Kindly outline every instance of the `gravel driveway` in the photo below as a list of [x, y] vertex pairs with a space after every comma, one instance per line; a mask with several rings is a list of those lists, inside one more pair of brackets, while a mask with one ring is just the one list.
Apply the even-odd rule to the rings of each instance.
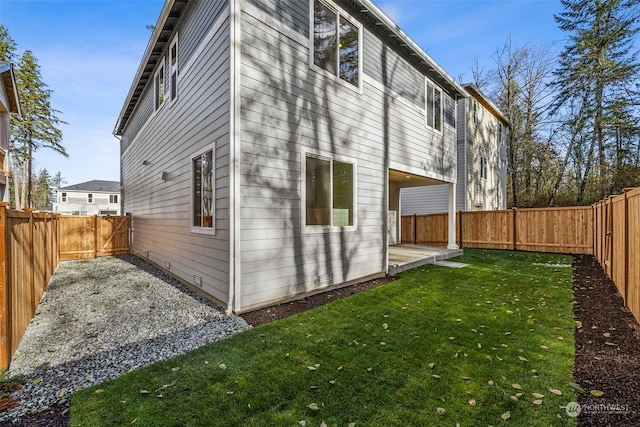
[[69, 400], [73, 391], [88, 387], [140, 367], [184, 353], [203, 345], [235, 334], [250, 327], [242, 318], [226, 315], [221, 307], [192, 291], [157, 268], [137, 257], [125, 256], [60, 262], [36, 311], [36, 315], [24, 335], [10, 365], [10, 375], [24, 374], [24, 386], [18, 393], [20, 405], [7, 413], [0, 414], [0, 424], [17, 418], [26, 413], [39, 412], [55, 404], [63, 404]]

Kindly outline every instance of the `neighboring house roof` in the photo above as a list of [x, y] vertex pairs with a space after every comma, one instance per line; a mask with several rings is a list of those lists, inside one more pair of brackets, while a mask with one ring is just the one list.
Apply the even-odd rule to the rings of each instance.
[[476, 99], [506, 126], [511, 127], [511, 124], [498, 108], [486, 97], [484, 95], [476, 85], [472, 84], [463, 84], [463, 88], [473, 97]]
[[72, 191], [95, 192], [101, 192], [118, 193], [121, 191], [121, 187], [120, 182], [116, 181], [96, 180], [86, 182], [60, 188], [56, 191]]
[[[341, 0], [360, 12], [360, 18], [375, 25], [388, 41], [392, 42], [398, 51], [402, 52], [407, 58], [411, 58], [411, 63], [427, 75], [455, 98], [465, 98], [467, 95], [463, 88], [432, 59], [389, 18], [369, 0]], [[161, 13], [136, 74], [120, 114], [114, 130], [114, 135], [121, 135], [142, 94], [147, 83], [151, 78], [158, 62], [162, 57], [163, 52], [173, 33], [182, 13], [187, 6], [188, 0], [166, 0]]]
[[0, 73], [2, 77], [2, 83], [4, 84], [8, 98], [9, 104], [9, 112], [20, 116], [21, 112], [18, 93], [17, 88], [15, 81], [15, 77], [13, 68], [13, 64], [4, 61], [0, 61]]

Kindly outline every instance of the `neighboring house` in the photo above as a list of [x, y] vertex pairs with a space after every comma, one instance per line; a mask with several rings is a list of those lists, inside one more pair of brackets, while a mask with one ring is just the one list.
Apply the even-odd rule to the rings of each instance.
[[56, 190], [56, 202], [53, 203], [53, 211], [60, 214], [83, 215], [121, 215], [120, 201], [121, 193], [121, 187], [119, 182], [115, 181], [94, 180], [60, 188]]
[[10, 137], [10, 119], [11, 113], [20, 117], [20, 108], [18, 95], [12, 63], [0, 61], [0, 74], [1, 78], [0, 87], [0, 186], [0, 201], [9, 202], [9, 153], [8, 153]]
[[[328, 0], [250, 0], [202, 1], [166, 0], [113, 132], [121, 141], [121, 174], [124, 212], [133, 214], [133, 251], [166, 268], [238, 313], [329, 288], [384, 275], [388, 270], [389, 243], [398, 238], [400, 187], [447, 183], [449, 210], [455, 212], [456, 149], [455, 105], [466, 92], [369, 0], [332, 1]], [[455, 249], [455, 227], [450, 227], [449, 246]]]
[[[463, 211], [507, 209], [507, 151], [506, 140], [509, 127], [509, 122], [492, 102], [484, 96], [478, 88], [470, 83], [464, 86], [469, 97], [458, 101], [457, 120], [457, 193], [456, 208]], [[402, 190], [402, 215], [447, 212], [447, 204], [443, 202], [442, 197], [447, 194], [448, 187], [438, 186], [406, 189]]]

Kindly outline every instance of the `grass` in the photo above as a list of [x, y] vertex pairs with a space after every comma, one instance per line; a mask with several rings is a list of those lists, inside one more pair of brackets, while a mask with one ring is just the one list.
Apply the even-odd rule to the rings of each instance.
[[527, 426], [576, 425], [562, 407], [576, 398], [572, 378], [574, 356], [571, 269], [541, 265], [572, 262], [570, 257], [535, 253], [465, 250], [465, 256], [455, 260], [470, 264], [464, 269], [429, 266], [403, 273], [396, 282], [346, 298], [298, 315], [255, 328], [225, 340], [201, 348], [179, 357], [131, 372], [115, 380], [73, 394], [71, 412], [71, 426], [246, 426], [320, 426], [323, 421], [328, 426], [426, 426], [516, 425]]

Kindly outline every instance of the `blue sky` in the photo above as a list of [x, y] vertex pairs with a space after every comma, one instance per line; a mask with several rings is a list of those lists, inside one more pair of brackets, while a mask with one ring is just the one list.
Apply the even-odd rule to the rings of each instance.
[[[119, 180], [119, 144], [112, 131], [151, 33], [145, 26], [156, 24], [164, 0], [0, 0], [0, 23], [6, 27], [18, 46], [18, 54], [30, 49], [39, 61], [42, 77], [52, 91], [52, 106], [62, 112], [59, 117], [70, 124], [62, 126], [64, 145], [71, 156], [67, 159], [46, 150], [36, 152], [35, 169], [47, 168], [52, 175], [60, 171], [69, 185], [94, 179]], [[476, 57], [480, 66], [489, 69], [494, 65], [494, 54], [510, 37], [514, 46], [548, 44], [558, 50], [562, 49], [564, 35], [557, 28], [552, 15], [563, 11], [559, 0], [372, 0], [446, 71], [457, 80], [470, 81], [473, 62]]]

